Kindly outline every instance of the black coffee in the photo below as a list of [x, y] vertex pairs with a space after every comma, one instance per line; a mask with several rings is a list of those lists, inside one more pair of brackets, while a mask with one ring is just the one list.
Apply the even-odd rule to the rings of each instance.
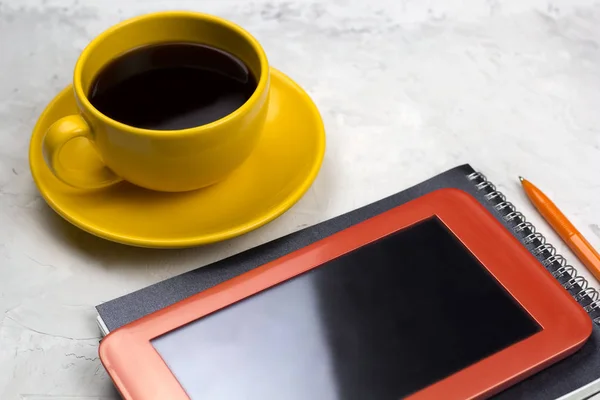
[[173, 130], [189, 128], [213, 122], [233, 112], [246, 102], [256, 88], [257, 82], [250, 70], [240, 59], [222, 50], [209, 46], [191, 43], [168, 43], [142, 47], [128, 52], [111, 62], [98, 74], [92, 85], [88, 96], [91, 102], [100, 112], [113, 119], [128, 125], [141, 128], [160, 130]]

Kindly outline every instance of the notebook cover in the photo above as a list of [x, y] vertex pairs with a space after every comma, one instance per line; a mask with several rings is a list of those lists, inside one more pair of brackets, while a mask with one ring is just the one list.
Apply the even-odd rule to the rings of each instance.
[[[470, 194], [478, 200], [502, 223], [507, 226], [505, 222], [484, 197], [484, 193], [476, 190], [475, 185], [465, 177], [474, 171], [470, 165], [463, 165], [445, 172], [408, 189], [368, 205], [230, 257], [172, 278], [97, 306], [97, 310], [109, 331], [222, 282], [312, 243], [392, 208], [440, 188], [457, 188]], [[588, 342], [577, 353], [504, 391], [494, 397], [500, 399], [553, 399], [566, 394], [588, 383], [600, 378], [600, 326], [594, 324], [594, 330]], [[544, 255], [539, 255], [540, 262]]]

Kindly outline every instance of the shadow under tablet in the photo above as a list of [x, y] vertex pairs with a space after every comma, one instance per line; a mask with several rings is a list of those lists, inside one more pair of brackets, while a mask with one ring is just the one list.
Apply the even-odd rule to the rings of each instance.
[[152, 344], [192, 399], [284, 399], [390, 399], [407, 396], [472, 364], [538, 332], [542, 329], [531, 317], [503, 288], [438, 218], [434, 217], [364, 246], [300, 275], [153, 340]]

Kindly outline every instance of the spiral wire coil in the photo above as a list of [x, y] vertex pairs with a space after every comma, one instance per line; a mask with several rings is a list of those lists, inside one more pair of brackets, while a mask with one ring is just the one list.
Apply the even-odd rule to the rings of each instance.
[[589, 282], [578, 273], [577, 269], [567, 263], [566, 259], [561, 255], [557, 254], [556, 248], [546, 240], [545, 236], [538, 232], [533, 224], [527, 221], [525, 217], [511, 202], [507, 201], [505, 196], [480, 172], [473, 172], [466, 177], [474, 183], [477, 191], [482, 192], [485, 200], [491, 202], [493, 208], [511, 227], [516, 236], [520, 238], [523, 244], [530, 249], [535, 256], [540, 259], [542, 264], [582, 306], [596, 324], [600, 324], [600, 292], [596, 289], [589, 286]]

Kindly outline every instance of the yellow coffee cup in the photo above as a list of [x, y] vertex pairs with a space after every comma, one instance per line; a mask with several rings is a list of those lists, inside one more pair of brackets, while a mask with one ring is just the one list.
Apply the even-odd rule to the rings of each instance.
[[[144, 15], [127, 20], [109, 29], [97, 37], [84, 49], [75, 66], [73, 88], [80, 113], [59, 119], [46, 132], [43, 144], [45, 160], [55, 176], [69, 185], [81, 188], [101, 188], [126, 180], [136, 185], [154, 190], [172, 192], [194, 190], [213, 184], [223, 179], [245, 161], [257, 142], [266, 119], [269, 99], [269, 65], [263, 49], [256, 39], [237, 25], [217, 17], [199, 13], [182, 11], [170, 11]], [[144, 46], [169, 42], [189, 42], [203, 44], [218, 48], [236, 56], [245, 63], [257, 79], [257, 89], [243, 105], [228, 115], [208, 124], [181, 130], [154, 130], [138, 128], [121, 123], [104, 115], [91, 104], [87, 95], [95, 77], [109, 63], [126, 52]], [[90, 141], [107, 167], [97, 170], [73, 170], [61, 164], [61, 151], [66, 143], [82, 136]]]

